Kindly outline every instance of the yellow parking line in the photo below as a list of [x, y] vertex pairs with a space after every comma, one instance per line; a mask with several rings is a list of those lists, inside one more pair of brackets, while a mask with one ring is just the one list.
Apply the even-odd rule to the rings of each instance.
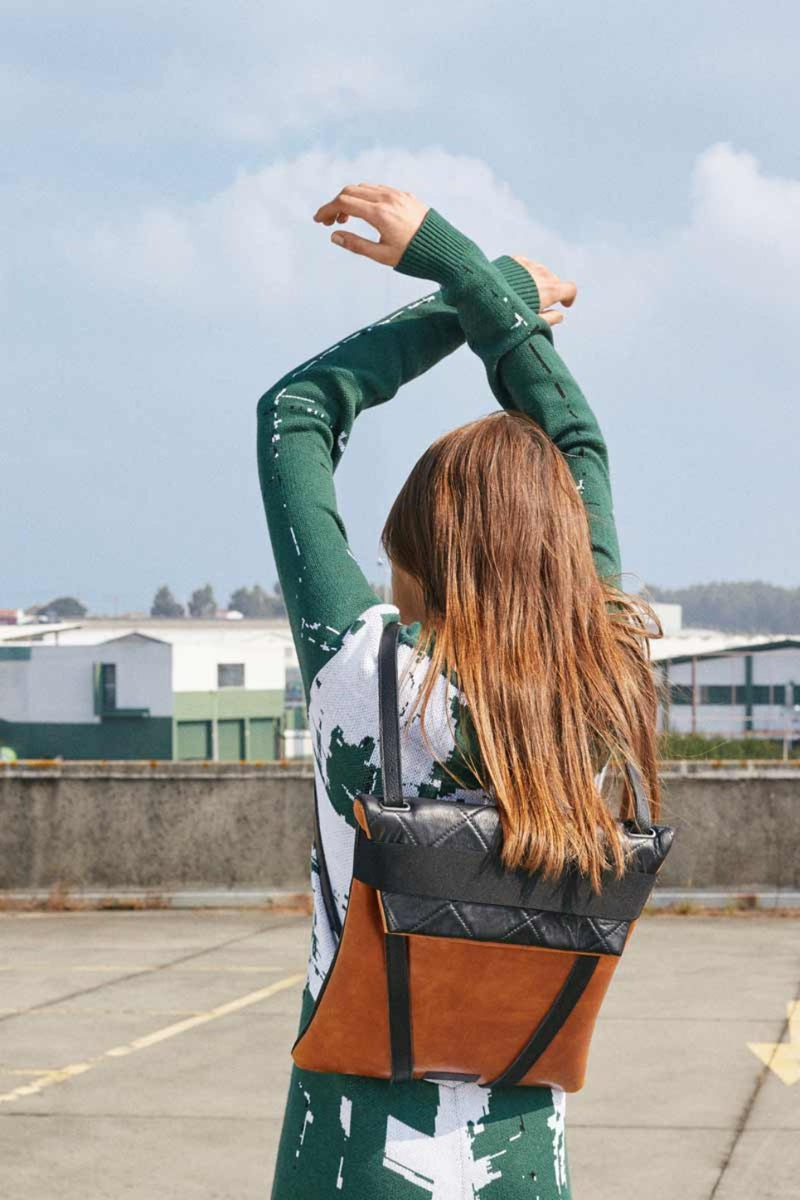
[[205, 1010], [182, 1008], [158, 1008], [143, 1006], [126, 1008], [122, 1007], [108, 1007], [48, 1006], [40, 1008], [0, 1008], [0, 1017], [18, 1016], [47, 1017], [58, 1015], [86, 1018], [106, 1015], [121, 1016], [194, 1016]]
[[73, 972], [115, 972], [122, 973], [164, 971], [218, 974], [234, 973], [272, 973], [282, 969], [277, 966], [264, 964], [242, 965], [210, 965], [141, 963], [99, 964], [68, 964], [61, 966], [52, 962], [22, 964], [0, 964], [0, 972], [12, 973], [43, 972], [50, 974], [57, 974]]
[[0, 1103], [6, 1103], [39, 1093], [49, 1087], [85, 1073], [106, 1059], [123, 1057], [164, 1041], [198, 1026], [231, 1014], [266, 999], [279, 992], [304, 981], [305, 974], [297, 974], [283, 978], [268, 986], [182, 1021], [175, 1023], [123, 1045], [117, 1046], [93, 1058], [46, 1072], [34, 1080], [0, 1096]]
[[34, 1075], [42, 1075], [49, 1074], [52, 1069], [46, 1068], [0, 1068], [0, 1074], [21, 1075], [27, 1076]]

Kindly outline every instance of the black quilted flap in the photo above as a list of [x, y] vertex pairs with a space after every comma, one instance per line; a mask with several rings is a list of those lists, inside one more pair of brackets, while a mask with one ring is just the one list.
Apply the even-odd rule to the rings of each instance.
[[449, 846], [454, 849], [485, 851], [499, 848], [500, 826], [497, 808], [491, 803], [468, 803], [438, 800], [408, 800], [409, 811], [383, 808], [380, 797], [362, 794], [358, 797], [364, 806], [371, 837], [377, 841], [389, 843], [407, 843], [412, 845]]
[[607, 871], [600, 895], [592, 891], [588, 881], [574, 872], [555, 882], [546, 882], [536, 874], [504, 871], [499, 859], [500, 829], [497, 809], [490, 803], [472, 804], [450, 801], [409, 799], [406, 810], [383, 808], [380, 797], [359, 794], [371, 838], [358, 835], [353, 875], [389, 896], [404, 896], [472, 904], [490, 904], [533, 911], [566, 913], [626, 922], [638, 916], [654, 884], [655, 875], [671, 845], [673, 830], [666, 826], [655, 826], [650, 834], [634, 834], [628, 821], [623, 825], [634, 851], [626, 874], [619, 880]]

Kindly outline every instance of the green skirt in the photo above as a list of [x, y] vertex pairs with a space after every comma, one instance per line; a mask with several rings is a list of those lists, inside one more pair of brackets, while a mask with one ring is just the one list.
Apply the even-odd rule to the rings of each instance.
[[[565, 1144], [564, 1110], [565, 1092], [547, 1087], [484, 1088], [472, 1083], [447, 1084], [416, 1081], [400, 1084], [359, 1076], [302, 1071], [293, 1065], [276, 1165], [272, 1198], [278, 1200], [472, 1200], [572, 1200]], [[300, 1023], [302, 1029], [314, 1003], [306, 989]]]

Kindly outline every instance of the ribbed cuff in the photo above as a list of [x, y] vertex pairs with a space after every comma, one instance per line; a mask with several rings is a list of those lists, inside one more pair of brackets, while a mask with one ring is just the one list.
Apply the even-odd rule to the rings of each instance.
[[437, 282], [444, 285], [459, 279], [472, 262], [487, 263], [488, 259], [478, 245], [448, 222], [438, 211], [430, 207], [394, 269], [400, 273]]
[[494, 261], [496, 266], [502, 270], [503, 274], [515, 292], [538, 314], [540, 310], [541, 301], [537, 284], [529, 271], [525, 268], [510, 255], [503, 255]]

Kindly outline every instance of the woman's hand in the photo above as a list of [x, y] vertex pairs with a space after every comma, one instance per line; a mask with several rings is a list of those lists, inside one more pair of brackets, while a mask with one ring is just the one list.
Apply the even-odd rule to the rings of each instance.
[[354, 253], [363, 255], [377, 262], [394, 267], [399, 261], [408, 244], [418, 229], [429, 208], [410, 193], [383, 185], [362, 183], [345, 186], [334, 199], [321, 206], [314, 215], [314, 220], [326, 225], [346, 222], [350, 216], [358, 217], [374, 227], [380, 236], [377, 242], [350, 232], [337, 231], [331, 235], [331, 241]]
[[[331, 241], [352, 252], [393, 267], [397, 264], [428, 211], [428, 207], [412, 194], [388, 186], [363, 182], [356, 185], [347, 185], [330, 201], [319, 207], [312, 219], [327, 226], [346, 223], [350, 216], [358, 217], [374, 227], [379, 235], [379, 241], [375, 241], [350, 232], [338, 231], [331, 234]], [[575, 300], [577, 288], [574, 282], [563, 281], [545, 266], [520, 255], [512, 255], [514, 259], [530, 273], [536, 283], [540, 298], [540, 315], [552, 326], [563, 322], [564, 314], [552, 308], [557, 303], [569, 308]]]
[[577, 285], [571, 281], [563, 281], [545, 266], [520, 255], [510, 256], [527, 270], [536, 283], [540, 299], [540, 315], [552, 326], [562, 322], [565, 314], [551, 309], [554, 304], [559, 303], [566, 307], [571, 307], [577, 295]]

